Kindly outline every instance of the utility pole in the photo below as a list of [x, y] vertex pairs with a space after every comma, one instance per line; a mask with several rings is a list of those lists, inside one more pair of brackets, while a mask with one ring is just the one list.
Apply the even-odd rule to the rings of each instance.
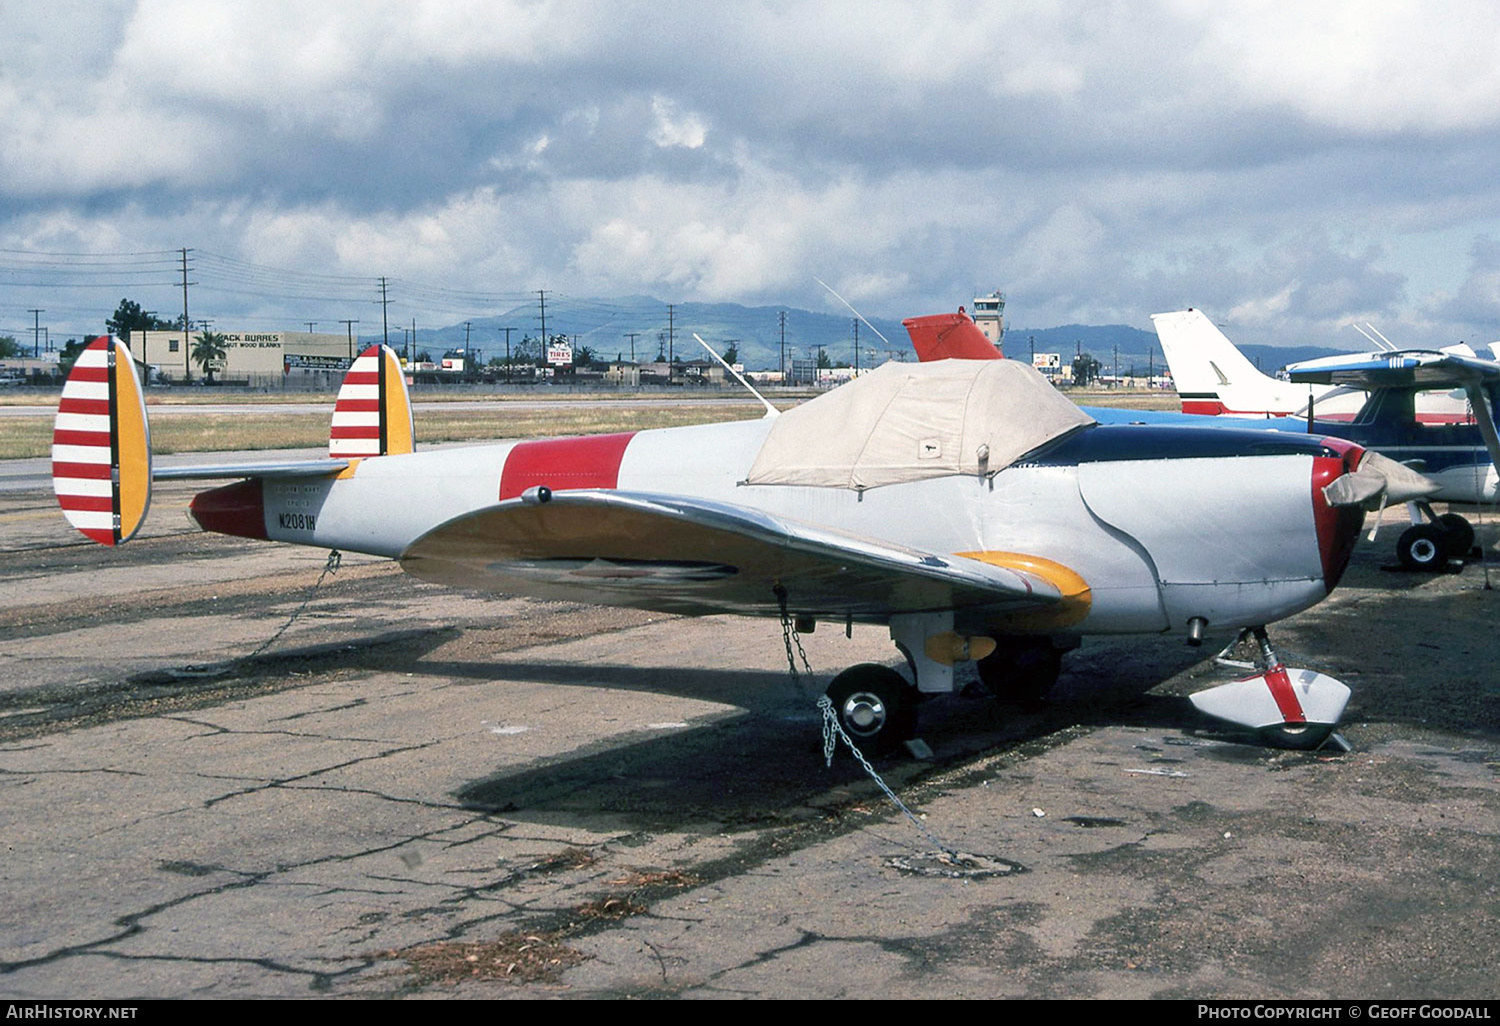
[[40, 351], [39, 338], [40, 340], [39, 314], [46, 311], [44, 309], [34, 308], [28, 311], [34, 313], [34, 359], [39, 359]]
[[183, 304], [182, 322], [185, 381], [189, 380], [191, 375], [190, 366], [190, 354], [189, 335], [190, 327], [188, 293], [189, 282], [188, 277], [188, 254], [191, 250], [183, 247], [180, 251], [181, 257], [181, 264]]
[[508, 385], [511, 380], [511, 359], [510, 338], [511, 332], [516, 329], [509, 327], [499, 327], [497, 331], [504, 331], [506, 336], [505, 342], [506, 350], [506, 381]]
[[668, 339], [668, 351], [669, 381], [671, 374], [671, 368], [674, 361], [674, 305], [669, 303], [668, 308], [669, 316]]
[[388, 305], [388, 279], [382, 275], [379, 279], [379, 287], [381, 296], [383, 333], [383, 344], [389, 346]]
[[631, 356], [630, 361], [634, 365], [636, 361], [635, 350], [635, 341], [640, 333], [626, 333], [625, 337], [629, 340]]
[[308, 333], [312, 335], [315, 325], [319, 322], [311, 321], [303, 322], [307, 324]]
[[470, 338], [471, 322], [467, 321], [465, 323], [465, 353], [467, 358], [470, 342]]
[[541, 343], [543, 356], [545, 357], [549, 343], [546, 331], [545, 318], [545, 290], [538, 290], [540, 309], [541, 339]]
[[780, 338], [781, 370], [783, 377], [783, 383], [788, 369], [786, 359], [786, 324], [787, 312], [783, 310], [779, 316]]
[[853, 318], [854, 363], [854, 368], [855, 376], [858, 376], [860, 367], [859, 354], [859, 343], [858, 336], [859, 322], [858, 318]]
[[413, 316], [410, 339], [410, 344], [407, 351], [407, 359], [409, 366], [413, 361], [416, 355], [417, 341], [416, 320]]
[[358, 319], [346, 319], [339, 321], [345, 324], [348, 338], [348, 355], [351, 362], [354, 357], [353, 347], [352, 328], [352, 323], [359, 323]]

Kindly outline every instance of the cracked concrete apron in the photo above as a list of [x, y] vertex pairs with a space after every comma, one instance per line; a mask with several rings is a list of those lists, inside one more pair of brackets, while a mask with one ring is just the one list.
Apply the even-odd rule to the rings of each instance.
[[[1205, 668], [1177, 639], [1089, 643], [1072, 657], [1050, 708], [1033, 713], [955, 697], [923, 706], [923, 730], [937, 761], [880, 764], [949, 845], [1021, 864], [1022, 872], [982, 879], [903, 874], [890, 859], [931, 848], [887, 808], [847, 759], [823, 769], [815, 711], [789, 684], [776, 625], [728, 619], [696, 620], [440, 592], [372, 561], [351, 561], [271, 652], [244, 660], [299, 605], [323, 554], [185, 535], [175, 524], [116, 553], [71, 544], [41, 495], [0, 496], [9, 552], [0, 576], [0, 987], [5, 997], [284, 996], [1183, 996], [1492, 997], [1500, 931], [1494, 599], [1473, 575], [1419, 579], [1381, 573], [1368, 547], [1336, 600], [1272, 632], [1284, 651], [1353, 685], [1348, 756], [1271, 752], [1212, 731], [1180, 696], [1201, 686]], [[819, 673], [893, 655], [881, 632], [824, 627], [805, 641]]]

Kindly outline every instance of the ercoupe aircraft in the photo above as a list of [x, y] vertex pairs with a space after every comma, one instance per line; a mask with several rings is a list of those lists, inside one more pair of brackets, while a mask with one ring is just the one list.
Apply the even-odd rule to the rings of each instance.
[[1436, 570], [1471, 550], [1475, 537], [1472, 525], [1458, 513], [1435, 514], [1428, 501], [1470, 504], [1495, 502], [1500, 448], [1494, 444], [1493, 411], [1500, 382], [1500, 363], [1462, 345], [1438, 351], [1392, 349], [1306, 361], [1287, 367], [1289, 383], [1262, 375], [1204, 314], [1193, 309], [1152, 316], [1179, 389], [1184, 411], [1228, 415], [1215, 420], [1232, 420], [1247, 414], [1273, 417], [1256, 423], [1347, 439], [1419, 471], [1438, 487], [1415, 506], [1412, 525], [1397, 542], [1397, 556], [1410, 569]]
[[[1062, 654], [1084, 635], [1181, 632], [1196, 643], [1204, 633], [1256, 629], [1316, 604], [1334, 588], [1346, 566], [1368, 502], [1404, 470], [1347, 442], [1298, 435], [1097, 424], [1021, 362], [962, 360], [888, 365], [789, 411], [743, 422], [414, 452], [411, 410], [400, 364], [390, 349], [373, 345], [355, 360], [336, 401], [327, 459], [204, 467], [152, 467], [144, 400], [124, 344], [102, 337], [88, 346], [63, 390], [53, 449], [55, 491], [69, 520], [88, 537], [111, 546], [129, 540], [147, 514], [152, 479], [239, 478], [195, 496], [190, 513], [209, 532], [389, 556], [416, 578], [457, 587], [635, 607], [672, 613], [779, 616], [808, 630], [814, 622], [886, 624], [914, 679], [875, 663], [845, 669], [827, 688], [841, 724], [863, 747], [886, 748], [914, 735], [917, 699], [952, 690], [955, 662], [976, 658], [981, 679], [1001, 694], [1039, 693], [1056, 680]], [[1333, 729], [1350, 692], [1322, 674], [1283, 667], [1265, 645], [1263, 673], [1194, 695], [1198, 707], [1287, 746], [1314, 747]]]

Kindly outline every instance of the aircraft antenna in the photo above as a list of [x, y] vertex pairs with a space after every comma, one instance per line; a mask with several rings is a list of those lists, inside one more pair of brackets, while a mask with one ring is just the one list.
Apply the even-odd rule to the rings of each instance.
[[814, 275], [814, 280], [831, 294], [861, 321], [865, 323], [887, 346], [891, 347], [889, 340], [866, 318], [831, 287]]
[[1350, 325], [1377, 348], [1383, 351], [1394, 351], [1397, 347], [1383, 336], [1375, 337], [1380, 334], [1374, 330], [1373, 326], [1369, 326], [1369, 331], [1357, 324]]
[[1399, 347], [1393, 343], [1377, 329], [1372, 325], [1367, 322], [1366, 326], [1368, 327], [1370, 331], [1380, 338], [1391, 351], [1396, 351]]
[[779, 411], [762, 396], [754, 387], [695, 332], [693, 336], [707, 352], [767, 408], [766, 418], [779, 416]]

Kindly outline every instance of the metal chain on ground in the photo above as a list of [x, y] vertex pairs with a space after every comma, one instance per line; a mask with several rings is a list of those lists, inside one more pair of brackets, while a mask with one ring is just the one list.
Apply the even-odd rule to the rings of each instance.
[[[894, 807], [898, 809], [926, 839], [944, 853], [956, 859], [965, 858], [962, 854], [936, 837], [895, 793], [878, 773], [841, 725], [831, 699], [825, 694], [817, 699], [816, 704], [822, 717], [823, 751], [826, 767], [831, 767], [838, 740], [842, 740], [867, 774], [883, 792]], [[785, 649], [790, 673], [800, 693], [810, 698], [802, 679], [803, 673], [811, 680], [813, 673], [793, 621], [788, 612], [786, 588], [778, 583], [774, 589], [778, 602]], [[802, 673], [798, 668], [798, 657], [802, 665]]]
[[336, 549], [331, 549], [321, 573], [318, 578], [308, 590], [302, 602], [291, 614], [283, 625], [269, 638], [253, 651], [243, 658], [250, 659], [257, 657], [271, 647], [286, 632], [308, 607], [315, 593], [329, 575], [336, 573], [341, 564], [341, 552]]

